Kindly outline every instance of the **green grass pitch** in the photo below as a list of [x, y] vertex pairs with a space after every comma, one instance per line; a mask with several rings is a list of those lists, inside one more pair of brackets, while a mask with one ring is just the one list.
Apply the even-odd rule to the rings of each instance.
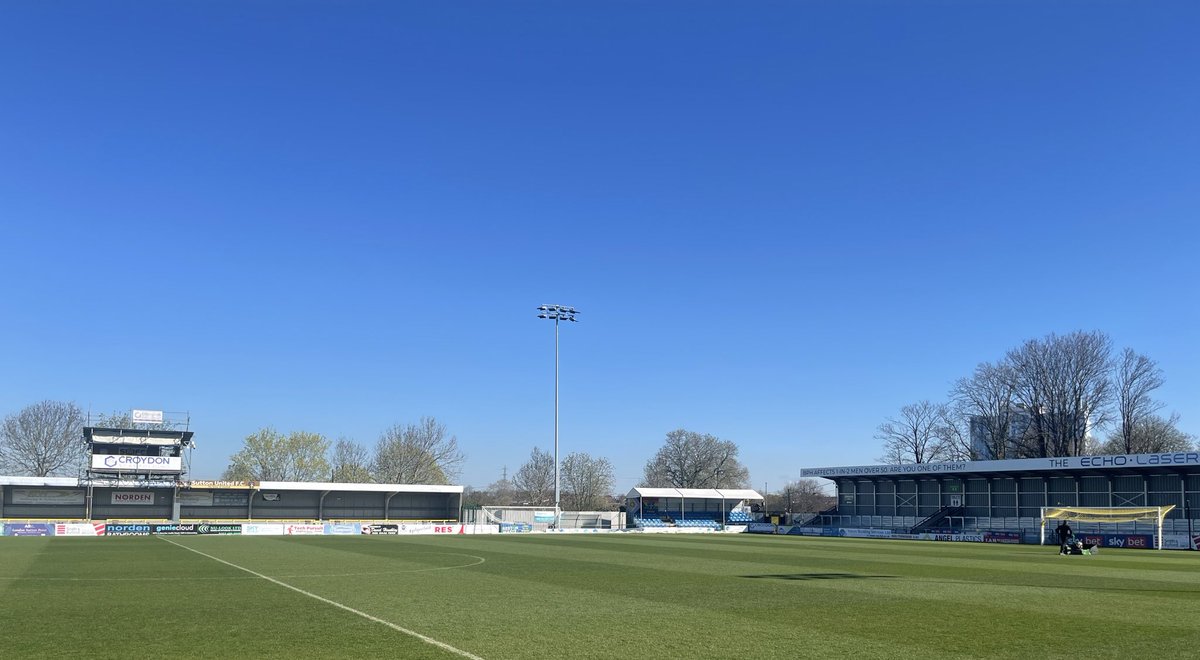
[[512, 658], [774, 658], [1195, 657], [1200, 654], [1200, 553], [1113, 550], [1091, 557], [1059, 557], [1055, 547], [741, 535], [593, 535], [336, 537], [0, 538], [0, 656], [7, 658], [267, 657]]

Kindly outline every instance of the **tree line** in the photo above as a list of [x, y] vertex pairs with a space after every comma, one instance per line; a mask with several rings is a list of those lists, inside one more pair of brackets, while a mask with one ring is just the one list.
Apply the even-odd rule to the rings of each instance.
[[901, 407], [900, 414], [881, 423], [875, 437], [884, 445], [880, 462], [892, 464], [965, 460], [1058, 457], [1094, 454], [1128, 454], [1192, 450], [1195, 438], [1178, 429], [1179, 414], [1161, 415], [1165, 405], [1153, 395], [1165, 383], [1162, 370], [1154, 360], [1127, 347], [1114, 355], [1112, 341], [1105, 333], [1076, 331], [1065, 335], [1052, 334], [1025, 342], [994, 362], [980, 363], [971, 375], [956, 380], [945, 402], [921, 401]]
[[[467, 458], [443, 423], [424, 416], [416, 423], [396, 424], [382, 432], [372, 448], [344, 437], [333, 440], [319, 433], [301, 430], [283, 432], [267, 426], [248, 435], [221, 475], [226, 480], [365, 482], [424, 484], [450, 484], [457, 480]], [[83, 472], [85, 455], [81, 438], [87, 415], [74, 403], [43, 400], [5, 418], [0, 428], [0, 472], [35, 476], [77, 476]], [[679, 429], [667, 433], [663, 445], [645, 465], [642, 486], [689, 488], [739, 488], [748, 486], [749, 472], [738, 460], [737, 444], [706, 434]], [[560, 500], [571, 509], [598, 509], [612, 506], [615, 477], [611, 460], [580, 451], [567, 454], [560, 464]], [[535, 446], [528, 459], [512, 476], [475, 493], [495, 496], [491, 503], [543, 505], [554, 504], [554, 464], [552, 455]], [[132, 422], [127, 413], [116, 412], [91, 419], [91, 425], [114, 428], [152, 427]]]
[[[264, 427], [246, 436], [222, 474], [222, 479], [242, 481], [325, 481], [351, 483], [453, 484], [458, 478], [467, 458], [443, 423], [429, 416], [414, 423], [396, 424], [384, 430], [371, 448], [343, 436], [333, 440], [319, 433], [301, 430], [282, 432], [273, 427]], [[81, 437], [87, 416], [75, 403], [43, 400], [5, 418], [0, 428], [0, 472], [36, 476], [77, 476], [83, 473], [85, 455]], [[695, 488], [748, 488], [750, 472], [739, 462], [737, 443], [708, 434], [679, 429], [667, 433], [660, 449], [645, 463], [640, 486]], [[616, 477], [610, 459], [578, 451], [567, 454], [559, 465], [560, 504], [568, 510], [604, 510], [617, 506], [620, 494], [614, 492]], [[552, 506], [554, 502], [554, 459], [550, 453], [536, 446], [514, 474], [480, 489], [468, 489], [465, 503]], [[165, 428], [170, 426], [134, 424], [126, 413], [115, 412], [91, 419], [92, 426], [116, 428]], [[793, 483], [784, 489], [789, 493], [813, 490], [808, 485]]]

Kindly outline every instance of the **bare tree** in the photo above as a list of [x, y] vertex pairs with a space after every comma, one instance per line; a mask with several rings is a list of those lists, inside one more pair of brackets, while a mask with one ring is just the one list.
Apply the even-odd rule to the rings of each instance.
[[697, 488], [743, 488], [748, 485], [749, 471], [737, 460], [738, 448], [734, 442], [722, 440], [712, 435], [678, 429], [668, 433], [664, 444], [644, 468], [643, 486], [654, 487]]
[[936, 430], [940, 452], [939, 460], [950, 461], [971, 461], [980, 459], [973, 445], [969, 423], [969, 419], [955, 413], [954, 408], [946, 404], [940, 404], [941, 421]]
[[609, 510], [612, 506], [611, 496], [615, 480], [613, 468], [610, 462], [604, 458], [595, 458], [586, 453], [576, 452], [567, 456], [562, 462], [560, 475], [562, 491], [563, 509], [581, 511]]
[[330, 475], [330, 468], [326, 456], [329, 449], [329, 441], [322, 435], [310, 432], [296, 431], [285, 436], [272, 428], [264, 428], [246, 437], [242, 449], [232, 456], [223, 478], [227, 480], [246, 481], [258, 480], [267, 481], [323, 481]]
[[1140, 418], [1128, 433], [1123, 427], [1116, 430], [1099, 449], [1100, 453], [1113, 454], [1159, 453], [1189, 451], [1193, 449], [1195, 438], [1178, 428], [1179, 414], [1174, 412], [1168, 419], [1153, 414]]
[[1020, 347], [1009, 352], [1007, 359], [1017, 375], [1017, 397], [1032, 417], [1031, 427], [1022, 444], [1021, 451], [1024, 456], [1040, 457], [1077, 456], [1089, 453], [1088, 443], [1094, 429], [1108, 422], [1107, 405], [1111, 398], [1111, 341], [1103, 332], [1077, 332], [1062, 336], [1051, 334], [1040, 340], [1030, 340]]
[[330, 462], [331, 466], [331, 481], [339, 483], [368, 483], [372, 481], [370, 457], [365, 447], [347, 438], [339, 438], [334, 445]]
[[816, 513], [830, 508], [836, 504], [836, 497], [825, 492], [820, 480], [807, 478], [789, 482], [778, 492], [764, 494], [766, 510], [774, 512]]
[[458, 449], [456, 437], [447, 435], [446, 427], [431, 417], [422, 417], [417, 424], [395, 425], [382, 434], [376, 446], [374, 462], [374, 477], [382, 483], [425, 484], [448, 484], [457, 478], [466, 456]]
[[554, 460], [552, 455], [535, 447], [531, 452], [529, 460], [519, 468], [512, 480], [512, 484], [521, 503], [533, 506], [553, 504], [554, 488]]
[[0, 430], [0, 468], [23, 475], [40, 477], [51, 476], [77, 476], [82, 468], [84, 457], [82, 434], [84, 415], [80, 408], [73, 403], [47, 400], [27, 406], [19, 412], [6, 417]]
[[475, 506], [488, 505], [497, 506], [522, 504], [511, 480], [500, 479], [483, 488], [468, 487], [464, 488], [463, 502], [464, 506]]
[[[1153, 360], [1126, 347], [1122, 353], [1116, 368], [1115, 382], [1117, 415], [1117, 435], [1122, 441], [1119, 453], [1124, 454], [1142, 453], [1140, 446], [1152, 446], [1155, 442], [1146, 442], [1147, 436], [1159, 435], [1147, 427], [1162, 427], [1162, 424], [1155, 424], [1152, 418], [1164, 405], [1151, 399], [1151, 393], [1163, 385], [1162, 371]], [[1170, 426], [1178, 418], [1172, 418]], [[1147, 451], [1162, 451], [1157, 448]]]
[[[983, 363], [977, 366], [971, 377], [958, 379], [951, 392], [955, 414], [967, 425], [966, 452], [958, 452], [962, 458], [973, 460], [981, 458], [1004, 459], [1009, 457], [1018, 425], [1014, 423], [1019, 412], [1016, 405], [1017, 383], [1016, 373], [1009, 363], [1003, 362], [999, 364]], [[973, 443], [976, 439], [980, 441], [982, 452], [976, 450]]]
[[875, 438], [883, 442], [884, 453], [879, 460], [891, 464], [920, 463], [934, 462], [946, 459], [949, 453], [943, 439], [946, 432], [945, 427], [949, 412], [944, 404], [934, 404], [926, 399], [917, 403], [904, 406], [900, 412], [900, 417], [887, 420], [879, 426]]

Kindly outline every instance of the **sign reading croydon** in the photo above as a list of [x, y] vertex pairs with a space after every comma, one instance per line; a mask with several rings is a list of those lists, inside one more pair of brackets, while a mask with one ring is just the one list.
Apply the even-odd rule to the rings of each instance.
[[93, 454], [91, 462], [91, 469], [97, 471], [132, 472], [169, 473], [182, 471], [182, 457], [103, 454]]
[[835, 467], [801, 469], [800, 477], [874, 476], [879, 475], [979, 473], [1017, 471], [1058, 470], [1078, 468], [1091, 469], [1112, 469], [1159, 466], [1183, 467], [1187, 466], [1200, 467], [1200, 452], [1177, 452], [1169, 453], [1041, 458], [986, 461]]

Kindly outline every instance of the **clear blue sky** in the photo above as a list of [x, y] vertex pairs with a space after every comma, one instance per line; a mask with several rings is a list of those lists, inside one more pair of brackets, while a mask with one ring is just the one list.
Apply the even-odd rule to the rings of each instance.
[[874, 428], [908, 402], [944, 399], [951, 382], [1029, 338], [1093, 328], [1159, 361], [1168, 382], [1159, 394], [1190, 433], [1200, 433], [1200, 364], [1197, 348], [1200, 217], [1200, 4], [1193, 1], [985, 2], [239, 2], [6, 2], [0, 19], [0, 415], [42, 399], [72, 400], [97, 412], [140, 407], [190, 411], [198, 443], [195, 477], [216, 477], [244, 436], [265, 425], [374, 442], [384, 427], [430, 414], [447, 425], [469, 457], [462, 482], [484, 486], [553, 441], [553, 325], [534, 316], [539, 303], [574, 304], [583, 321], [562, 331], [561, 449], [609, 457], [625, 490], [671, 429], [682, 427], [736, 441], [756, 487], [776, 488], [806, 466], [872, 463], [881, 452]]

